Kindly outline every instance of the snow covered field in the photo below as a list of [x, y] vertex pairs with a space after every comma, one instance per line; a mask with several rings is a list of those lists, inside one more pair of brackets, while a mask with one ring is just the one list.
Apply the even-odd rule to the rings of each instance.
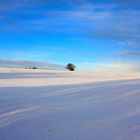
[[35, 70], [9, 69], [1, 68], [0, 71], [0, 140], [140, 140], [140, 75], [131, 75], [115, 76], [111, 75], [105, 76], [101, 73], [96, 75], [76, 72], [72, 73], [67, 71], [57, 71]]

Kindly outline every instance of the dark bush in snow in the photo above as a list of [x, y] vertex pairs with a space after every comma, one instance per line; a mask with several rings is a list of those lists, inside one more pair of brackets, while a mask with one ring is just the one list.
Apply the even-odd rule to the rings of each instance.
[[76, 66], [70, 63], [68, 65], [67, 63], [66, 69], [71, 70], [69, 71], [74, 71]]

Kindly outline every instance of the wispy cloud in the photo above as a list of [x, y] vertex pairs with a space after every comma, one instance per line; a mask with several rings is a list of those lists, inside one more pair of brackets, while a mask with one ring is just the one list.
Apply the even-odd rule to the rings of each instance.
[[[139, 56], [140, 49], [138, 49], [140, 45], [140, 40], [139, 42], [140, 34], [140, 19], [139, 21], [140, 13], [140, 1], [136, 0], [105, 0], [107, 1], [99, 0], [93, 0], [95, 1], [87, 0], [60, 0], [58, 3], [58, 0], [17, 0], [13, 1], [9, 0], [0, 1], [0, 32], [3, 33], [13, 34], [14, 33], [44, 33], [48, 35], [51, 34], [55, 36], [57, 34], [58, 36], [63, 34], [63, 36], [68, 35], [70, 39], [73, 38], [76, 40], [76, 34], [78, 37], [78, 39], [83, 36], [88, 40], [92, 40], [96, 39], [103, 40], [107, 40], [117, 42], [118, 45], [122, 42], [128, 42], [127, 46], [131, 48], [126, 48], [122, 50], [120, 49], [119, 53], [115, 53], [119, 56], [120, 55]], [[107, 49], [105, 45], [103, 49]], [[69, 54], [71, 53], [69, 50]], [[114, 55], [114, 53], [111, 54]]]
[[115, 53], [121, 55], [125, 56], [136, 57], [140, 57], [140, 52], [138, 51], [119, 51], [121, 52], [117, 52]]
[[[40, 0], [31, 1], [33, 0], [26, 1], [26, 0], [20, 1], [22, 0], [16, 0], [16, 2], [7, 1], [9, 3], [1, 2], [3, 9], [5, 6], [5, 11], [8, 12], [11, 8], [8, 7], [15, 7], [15, 12], [13, 9], [8, 13], [2, 12], [1, 15], [5, 20], [2, 20], [2, 25], [0, 29], [1, 32], [8, 31], [16, 32], [17, 31], [23, 32], [27, 31], [54, 32], [67, 32], [67, 34], [72, 33], [70, 32], [83, 34], [90, 35], [94, 37], [110, 39], [117, 40], [138, 40], [140, 37], [140, 23], [139, 19], [140, 11], [139, 9], [132, 9], [131, 7], [122, 9], [121, 6], [125, 5], [126, 6], [139, 4], [139, 1], [130, 1], [132, 0], [126, 1], [127, 0], [119, 1], [113, 1], [105, 3], [101, 3], [101, 4], [97, 1], [92, 2], [88, 1], [72, 1], [70, 2], [66, 0], [61, 0], [58, 4], [58, 2], [54, 0], [52, 1], [48, 0], [44, 1]], [[49, 7], [52, 3], [52, 8], [50, 9]], [[62, 4], [63, 3], [66, 5], [62, 6]], [[56, 8], [55, 5], [59, 5]]]
[[64, 69], [64, 66], [63, 65], [55, 64], [47, 62], [32, 61], [22, 60], [8, 60], [0, 59], [0, 67], [15, 67], [20, 68], [31, 67], [35, 67], [43, 69], [53, 69], [51, 70], [58, 69]]

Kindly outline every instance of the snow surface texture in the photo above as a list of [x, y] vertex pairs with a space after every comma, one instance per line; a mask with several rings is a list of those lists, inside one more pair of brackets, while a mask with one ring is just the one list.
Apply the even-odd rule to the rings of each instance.
[[134, 79], [131, 77], [124, 80], [121, 79], [117, 80], [105, 80], [104, 76], [103, 81], [99, 78], [92, 78], [95, 76], [83, 76], [62, 71], [53, 71], [9, 70], [0, 70], [0, 140], [140, 140], [140, 80], [138, 77]]

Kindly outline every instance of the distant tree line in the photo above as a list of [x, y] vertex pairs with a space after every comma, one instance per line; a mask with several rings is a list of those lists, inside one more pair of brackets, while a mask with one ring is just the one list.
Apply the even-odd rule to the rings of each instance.
[[[73, 64], [72, 63], [68, 63], [66, 66], [66, 70], [67, 69], [70, 71], [75, 71], [76, 66]], [[34, 66], [35, 67], [25, 67], [25, 69], [38, 69], [38, 68]]]
[[25, 69], [37, 69], [37, 67], [25, 67]]

